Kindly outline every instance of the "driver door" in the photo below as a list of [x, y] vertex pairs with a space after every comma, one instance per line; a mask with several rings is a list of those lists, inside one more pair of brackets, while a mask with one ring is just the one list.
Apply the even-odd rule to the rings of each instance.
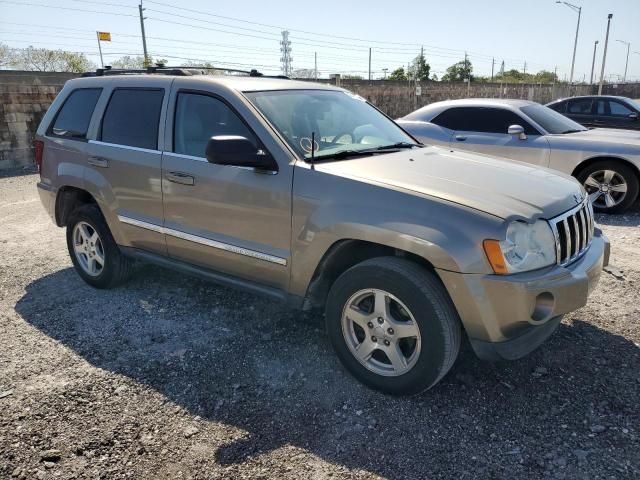
[[[465, 107], [460, 109], [458, 126], [455, 130], [451, 140], [451, 148], [471, 151], [510, 159], [545, 167], [549, 165], [550, 155], [550, 148], [547, 139], [534, 128], [523, 118], [508, 109], [482, 107]], [[507, 132], [510, 125], [521, 125], [525, 131], [525, 136], [510, 135]]]
[[[254, 141], [257, 147], [269, 151], [274, 142], [270, 137], [262, 143], [246, 119], [259, 126], [256, 118], [243, 117], [229, 101], [214, 92], [188, 89], [188, 81], [176, 79], [173, 86], [167, 123], [167, 144], [162, 161], [162, 187], [167, 248], [169, 256], [193, 264], [281, 289], [288, 287], [290, 257], [292, 168], [285, 159], [274, 157], [279, 162], [274, 172], [260, 173], [250, 168], [210, 164], [204, 156], [208, 140], [214, 135], [239, 135]], [[248, 109], [236, 99], [229, 99], [238, 102], [238, 107]]]

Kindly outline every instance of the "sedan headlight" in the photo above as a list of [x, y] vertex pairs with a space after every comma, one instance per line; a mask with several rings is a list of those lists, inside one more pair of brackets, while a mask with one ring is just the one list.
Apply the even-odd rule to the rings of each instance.
[[549, 224], [543, 220], [539, 220], [532, 224], [521, 221], [516, 221], [509, 223], [504, 240], [485, 240], [483, 244], [488, 259], [495, 273], [500, 274], [507, 274], [523, 272], [542, 268], [556, 263], [556, 247], [555, 238]]

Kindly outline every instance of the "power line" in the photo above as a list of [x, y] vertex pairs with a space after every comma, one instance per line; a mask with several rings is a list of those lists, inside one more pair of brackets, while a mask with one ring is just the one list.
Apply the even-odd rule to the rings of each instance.
[[0, 0], [0, 3], [10, 4], [24, 6], [31, 6], [61, 10], [76, 11], [90, 13], [96, 13], [106, 15], [110, 15], [132, 17], [138, 17], [138, 15], [129, 14], [123, 13], [91, 10], [69, 7], [63, 7], [55, 5], [47, 5], [31, 3], [13, 1], [9, 0]]

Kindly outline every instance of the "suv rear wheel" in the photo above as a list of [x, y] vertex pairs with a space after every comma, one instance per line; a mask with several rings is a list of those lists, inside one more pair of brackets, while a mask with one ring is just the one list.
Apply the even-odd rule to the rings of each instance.
[[76, 271], [86, 283], [97, 288], [109, 288], [120, 284], [130, 276], [132, 261], [121, 253], [97, 205], [83, 205], [74, 211], [70, 216], [66, 234], [68, 250]]
[[336, 280], [330, 291], [326, 307], [326, 324], [329, 338], [340, 360], [353, 376], [370, 387], [388, 393], [401, 395], [418, 393], [434, 385], [446, 374], [453, 364], [459, 351], [461, 334], [458, 315], [444, 288], [433, 273], [410, 261], [394, 257], [381, 257], [368, 260], [356, 265], [345, 272]]
[[620, 213], [625, 211], [634, 203], [638, 196], [639, 186], [638, 174], [629, 166], [617, 161], [603, 160], [592, 163], [578, 173], [577, 178], [582, 183], [590, 197], [595, 210], [604, 213]]

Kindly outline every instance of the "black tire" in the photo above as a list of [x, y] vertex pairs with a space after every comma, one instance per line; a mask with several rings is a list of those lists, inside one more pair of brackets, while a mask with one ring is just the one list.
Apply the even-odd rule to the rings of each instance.
[[[104, 218], [97, 205], [88, 204], [78, 207], [70, 216], [67, 225], [66, 235], [68, 251], [77, 272], [86, 283], [96, 288], [103, 289], [115, 287], [127, 280], [131, 273], [133, 261], [122, 254], [112, 235]], [[81, 265], [74, 251], [74, 244], [73, 233], [75, 226], [80, 222], [85, 222], [99, 235], [104, 251], [104, 265], [98, 275], [94, 276], [87, 273]]]
[[[329, 338], [341, 362], [354, 377], [369, 387], [394, 395], [413, 395], [430, 388], [443, 378], [455, 362], [460, 348], [461, 332], [459, 316], [447, 292], [435, 274], [420, 266], [405, 259], [394, 257], [380, 257], [364, 261], [347, 270], [334, 283], [329, 293], [326, 306], [326, 327]], [[373, 372], [357, 360], [350, 350], [342, 332], [342, 313], [348, 300], [357, 292], [365, 289], [379, 289], [388, 292], [405, 304], [412, 314], [420, 330], [421, 348], [416, 362], [408, 372], [397, 376], [386, 376]]]
[[589, 191], [585, 183], [591, 174], [603, 170], [611, 170], [615, 172], [623, 178], [627, 185], [627, 191], [625, 196], [620, 203], [612, 207], [604, 207], [594, 204], [594, 208], [597, 212], [610, 214], [621, 213], [625, 211], [632, 206], [638, 197], [640, 187], [639, 183], [638, 172], [628, 165], [619, 161], [613, 160], [602, 160], [590, 164], [577, 173], [576, 177], [585, 188]]

